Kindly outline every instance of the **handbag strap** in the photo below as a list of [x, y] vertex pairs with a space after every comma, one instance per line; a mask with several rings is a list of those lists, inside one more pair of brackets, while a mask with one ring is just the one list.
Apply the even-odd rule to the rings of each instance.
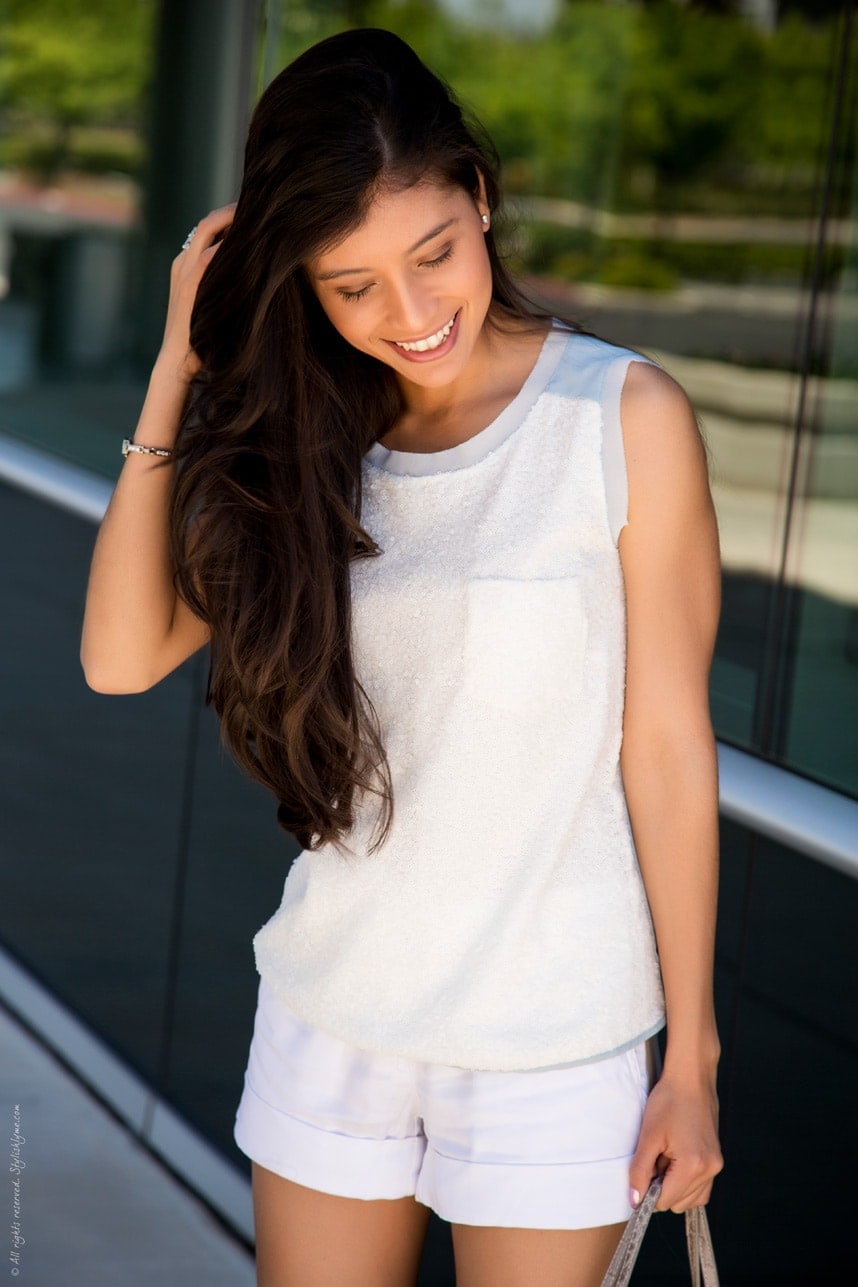
[[692, 1287], [709, 1287], [719, 1287], [719, 1280], [712, 1241], [705, 1207], [699, 1206], [685, 1212], [686, 1234], [689, 1260], [692, 1274]]
[[[628, 1222], [603, 1280], [602, 1287], [627, 1287], [648, 1225], [663, 1185], [663, 1176], [657, 1175], [652, 1180], [645, 1195]], [[686, 1240], [693, 1287], [720, 1287], [708, 1221], [704, 1207], [695, 1207], [685, 1213]]]

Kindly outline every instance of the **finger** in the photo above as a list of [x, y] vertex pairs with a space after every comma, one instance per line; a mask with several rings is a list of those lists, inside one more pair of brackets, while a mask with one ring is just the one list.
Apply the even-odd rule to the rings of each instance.
[[711, 1170], [701, 1174], [697, 1168], [690, 1174], [678, 1167], [666, 1176], [656, 1209], [680, 1212], [698, 1205], [705, 1205], [711, 1194], [713, 1177]]
[[695, 1205], [704, 1205], [709, 1199], [714, 1179], [723, 1170], [724, 1160], [718, 1147], [704, 1150], [693, 1156], [671, 1161], [666, 1173], [658, 1209], [683, 1210]]
[[702, 1181], [696, 1188], [689, 1190], [682, 1202], [683, 1209], [689, 1209], [698, 1206], [703, 1206], [707, 1205], [711, 1198], [714, 1177], [710, 1176]]
[[237, 202], [230, 202], [209, 212], [204, 218], [204, 221], [213, 220], [219, 222], [230, 222], [234, 216], [237, 206]]
[[632, 1206], [636, 1207], [646, 1192], [653, 1178], [658, 1170], [658, 1160], [660, 1153], [657, 1146], [640, 1142], [629, 1169], [630, 1200]]
[[193, 263], [203, 256], [214, 244], [218, 244], [233, 220], [235, 211], [235, 204], [214, 211], [207, 215], [192, 229], [173, 261], [174, 266], [179, 267]]
[[191, 243], [192, 246], [199, 237], [204, 243], [211, 244], [212, 238], [220, 236], [233, 221], [236, 208], [235, 203], [214, 210], [206, 215], [197, 226], [197, 232]]
[[191, 255], [196, 239], [196, 235], [188, 248], [179, 252], [172, 262], [172, 275], [177, 284], [183, 281], [189, 282], [195, 288], [211, 260], [222, 244], [221, 239], [205, 247], [198, 247], [195, 253]]
[[711, 1197], [711, 1182], [686, 1193], [665, 1209], [677, 1214], [682, 1214], [693, 1208], [707, 1205]]

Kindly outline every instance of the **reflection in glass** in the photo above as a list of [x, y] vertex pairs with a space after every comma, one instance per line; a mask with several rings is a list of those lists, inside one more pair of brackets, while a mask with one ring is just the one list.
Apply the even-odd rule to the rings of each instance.
[[[424, 54], [475, 109], [502, 150], [514, 218], [505, 235], [509, 257], [540, 298], [606, 337], [653, 354], [682, 382], [699, 410], [710, 449], [724, 560], [724, 612], [711, 686], [718, 734], [748, 747], [760, 748], [761, 678], [772, 642], [775, 598], [789, 513], [789, 479], [803, 386], [798, 342], [809, 299], [808, 271], [824, 177], [818, 161], [831, 122], [830, 85], [842, 6], [629, 4], [566, 3], [548, 23], [514, 32], [509, 6], [373, 4], [373, 19], [398, 31]], [[289, 55], [318, 36], [291, 29]]]
[[[799, 494], [787, 551], [788, 612], [781, 643], [785, 657], [778, 753], [790, 766], [858, 796], [858, 235], [858, 181], [854, 134], [845, 138], [837, 161], [851, 182], [851, 219], [833, 219], [832, 253], [843, 266], [829, 295], [822, 299], [818, 328], [830, 336], [823, 374], [812, 381], [808, 392], [809, 432], [798, 465]], [[850, 126], [854, 132], [854, 111], [847, 108]], [[835, 171], [831, 178], [836, 186], [842, 175]]]
[[4, 6], [3, 132], [0, 147], [0, 431], [16, 434], [61, 455], [102, 470], [115, 471], [115, 444], [119, 428], [133, 426], [141, 390], [122, 384], [132, 302], [132, 251], [140, 201], [140, 179], [144, 163], [143, 128], [144, 90], [150, 67], [152, 26], [157, 7], [146, 0], [94, 0], [81, 6], [52, 0], [29, 0]]

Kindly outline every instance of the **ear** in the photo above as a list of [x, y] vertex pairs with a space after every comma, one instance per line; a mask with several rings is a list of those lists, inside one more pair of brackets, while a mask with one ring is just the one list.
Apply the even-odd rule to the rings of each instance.
[[477, 186], [474, 196], [474, 200], [477, 211], [481, 218], [484, 233], [489, 230], [491, 218], [491, 213], [486, 194], [486, 189], [484, 177], [481, 171], [477, 169]]

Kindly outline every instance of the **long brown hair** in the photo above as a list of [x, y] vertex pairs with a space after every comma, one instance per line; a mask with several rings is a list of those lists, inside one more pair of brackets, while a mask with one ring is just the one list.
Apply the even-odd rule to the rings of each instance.
[[[477, 125], [466, 123], [453, 95], [402, 40], [385, 30], [351, 30], [316, 44], [281, 72], [262, 95], [251, 121], [235, 218], [200, 285], [191, 324], [191, 344], [203, 363], [183, 421], [171, 522], [172, 545], [179, 593], [212, 628], [211, 695], [228, 746], [240, 764], [276, 795], [280, 825], [310, 850], [349, 832], [361, 794], [375, 793], [381, 805], [373, 850], [383, 842], [392, 820], [393, 787], [376, 713], [355, 672], [351, 646], [350, 562], [382, 553], [361, 525], [361, 460], [372, 443], [387, 432], [402, 411], [399, 387], [391, 369], [350, 347], [329, 323], [307, 281], [303, 264], [359, 226], [381, 181], [407, 185], [430, 177], [476, 194], [481, 175], [490, 209], [499, 208], [498, 156]], [[489, 230], [486, 242], [492, 273], [494, 314], [531, 319], [537, 314], [507, 275]]]

